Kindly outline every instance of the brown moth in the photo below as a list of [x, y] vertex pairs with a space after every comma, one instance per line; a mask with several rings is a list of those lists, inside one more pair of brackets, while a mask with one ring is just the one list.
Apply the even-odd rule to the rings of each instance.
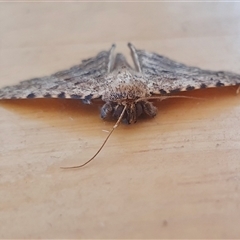
[[101, 147], [93, 157], [85, 163], [79, 166], [69, 167], [74, 168], [82, 167], [93, 160], [100, 151], [120, 121], [130, 124], [135, 123], [140, 115], [145, 114], [153, 118], [157, 113], [157, 109], [150, 100], [157, 99], [163, 100], [169, 98], [189, 98], [182, 96], [167, 96], [167, 94], [180, 91], [187, 91], [196, 89], [236, 85], [240, 85], [240, 75], [232, 72], [203, 70], [197, 67], [188, 66], [165, 57], [158, 54], [136, 49], [131, 43], [128, 44], [135, 67], [134, 69], [128, 64], [124, 56], [119, 53], [114, 55], [115, 45], [113, 45], [109, 51], [102, 51], [95, 57], [83, 60], [81, 64], [75, 66], [69, 69], [61, 71], [49, 76], [27, 80], [13, 86], [8, 86], [0, 89], [0, 99], [46, 98], [64, 98], [81, 99], [83, 103], [90, 104], [92, 99], [101, 98], [105, 103], [101, 109], [101, 117], [104, 119], [111, 116], [117, 119], [116, 123]]

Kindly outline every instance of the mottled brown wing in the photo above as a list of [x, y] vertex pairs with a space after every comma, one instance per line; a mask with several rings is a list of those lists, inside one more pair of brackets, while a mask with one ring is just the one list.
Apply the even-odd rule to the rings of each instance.
[[193, 90], [194, 89], [216, 87], [235, 85], [240, 85], [240, 75], [235, 73], [223, 71], [215, 71], [203, 70], [199, 68], [195, 67], [188, 66], [178, 62], [172, 60], [166, 57], [159, 55], [155, 53], [151, 53], [143, 50], [138, 50], [134, 48], [130, 43], [129, 45], [132, 51], [133, 59], [135, 53], [137, 56], [137, 60], [135, 60], [135, 64], [137, 69], [142, 72], [148, 82], [148, 86], [150, 91], [155, 94], [164, 94], [172, 92]]
[[4, 99], [37, 98], [67, 98], [82, 99], [85, 103], [89, 103], [92, 98], [97, 98], [101, 96], [105, 88], [105, 84], [104, 77], [108, 72], [111, 66], [110, 65], [112, 55], [111, 53], [115, 46], [113, 45], [110, 51], [104, 51], [100, 52], [97, 56], [86, 60], [83, 60], [81, 64], [73, 67], [67, 70], [61, 71], [49, 76], [27, 80], [23, 81], [16, 85], [7, 87], [0, 89], [0, 99]]

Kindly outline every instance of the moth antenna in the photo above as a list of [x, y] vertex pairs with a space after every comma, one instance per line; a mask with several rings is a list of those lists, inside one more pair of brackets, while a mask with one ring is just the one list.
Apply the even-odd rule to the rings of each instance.
[[191, 99], [202, 100], [206, 100], [203, 98], [192, 97], [184, 96], [177, 95], [175, 96], [162, 96], [146, 97], [137, 99], [136, 102], [138, 102], [144, 100], [159, 99], [160, 101], [171, 98], [180, 98]]
[[127, 107], [127, 105], [125, 105], [123, 110], [122, 111], [120, 116], [115, 124], [111, 130], [103, 143], [96, 153], [94, 154], [92, 158], [91, 158], [87, 161], [84, 163], [80, 165], [68, 167], [59, 167], [62, 169], [73, 169], [80, 168], [86, 165], [92, 161], [100, 152], [110, 137], [114, 131], [118, 126], [122, 119]]

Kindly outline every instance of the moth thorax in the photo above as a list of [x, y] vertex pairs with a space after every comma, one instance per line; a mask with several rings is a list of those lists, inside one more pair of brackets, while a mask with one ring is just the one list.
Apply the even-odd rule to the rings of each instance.
[[149, 97], [151, 95], [146, 85], [146, 84], [139, 80], [135, 80], [129, 81], [125, 80], [119, 80], [113, 84], [109, 85], [102, 96], [102, 100], [107, 102], [108, 101], [113, 101], [113, 102], [121, 100], [135, 100], [139, 98]]

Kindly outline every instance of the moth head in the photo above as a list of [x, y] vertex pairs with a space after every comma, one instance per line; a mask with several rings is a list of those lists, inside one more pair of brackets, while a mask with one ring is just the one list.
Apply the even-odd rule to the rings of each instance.
[[[138, 100], [123, 100], [125, 101], [117, 102], [106, 102], [101, 109], [101, 117], [104, 119], [110, 118], [119, 119], [123, 111], [124, 111], [123, 115], [122, 120], [123, 123], [129, 124], [136, 123], [138, 118], [143, 114], [145, 114], [151, 117], [154, 117], [157, 113], [157, 108], [150, 102], [146, 100], [136, 101]], [[126, 105], [126, 109], [124, 110], [124, 109]]]

